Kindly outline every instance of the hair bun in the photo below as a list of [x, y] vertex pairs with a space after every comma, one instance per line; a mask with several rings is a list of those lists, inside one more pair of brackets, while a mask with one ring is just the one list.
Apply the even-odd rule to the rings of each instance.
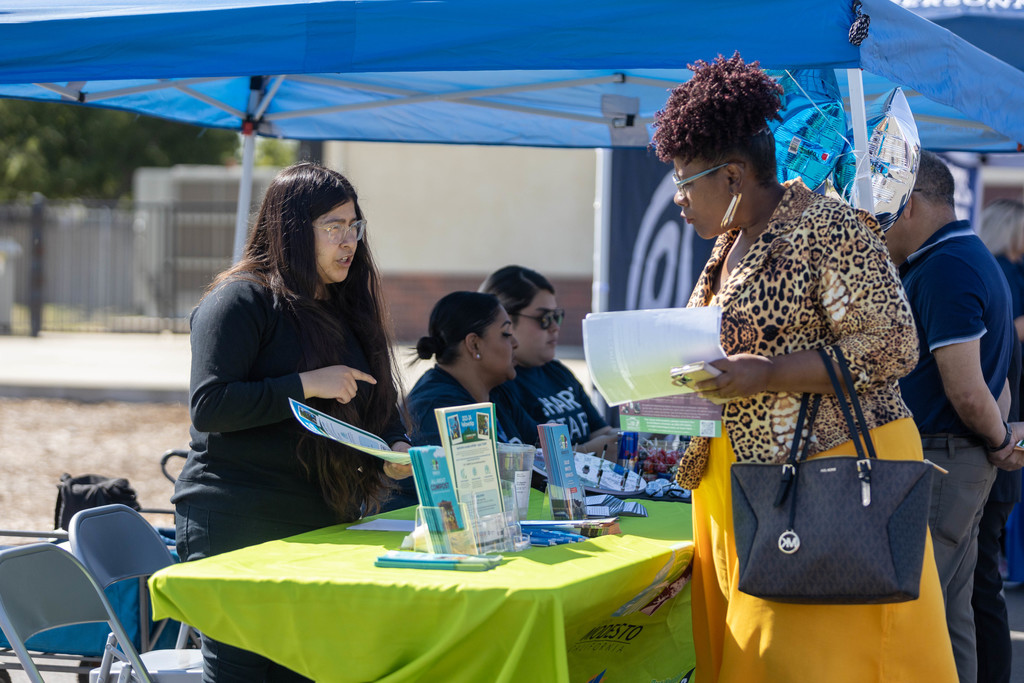
[[435, 336], [422, 336], [416, 345], [417, 354], [420, 359], [427, 360], [444, 350], [443, 342]]

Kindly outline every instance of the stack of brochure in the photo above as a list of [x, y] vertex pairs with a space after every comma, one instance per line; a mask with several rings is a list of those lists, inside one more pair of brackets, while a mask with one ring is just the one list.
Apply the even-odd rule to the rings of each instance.
[[453, 532], [464, 532], [465, 527], [461, 508], [458, 504], [445, 450], [438, 446], [412, 447], [409, 451], [417, 494], [420, 501], [420, 509], [431, 536], [431, 549], [438, 552], [449, 553], [462, 550], [471, 550], [455, 536], [453, 541]]
[[582, 520], [525, 520], [521, 522], [524, 532], [530, 536], [532, 545], [551, 545], [559, 543], [577, 542], [600, 536], [621, 533], [617, 517], [607, 517], [598, 519]]
[[638, 517], [648, 517], [648, 511], [642, 504], [632, 501], [626, 501], [611, 495], [604, 495], [586, 496], [587, 512], [588, 516], [593, 517], [623, 516]]
[[393, 568], [438, 569], [468, 571], [485, 571], [497, 567], [504, 557], [498, 555], [475, 555], [440, 553], [429, 553], [391, 550], [376, 559], [375, 566]]
[[559, 423], [546, 423], [538, 425], [538, 431], [548, 482], [547, 491], [553, 516], [557, 519], [584, 519], [586, 515], [583, 486], [580, 482], [575, 465], [575, 455], [570, 440], [567, 425]]

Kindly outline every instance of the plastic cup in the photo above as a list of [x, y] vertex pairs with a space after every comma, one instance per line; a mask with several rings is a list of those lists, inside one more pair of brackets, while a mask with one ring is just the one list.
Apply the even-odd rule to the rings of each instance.
[[530, 494], [530, 487], [535, 450], [533, 445], [497, 443], [499, 479], [503, 482], [507, 482], [515, 494], [516, 507], [519, 521], [527, 518]]

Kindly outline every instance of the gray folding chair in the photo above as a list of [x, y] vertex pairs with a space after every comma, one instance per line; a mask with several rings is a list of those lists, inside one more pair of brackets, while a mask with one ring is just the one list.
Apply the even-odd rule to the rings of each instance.
[[[155, 633], [150, 634], [151, 613], [146, 577], [175, 562], [162, 536], [138, 512], [124, 505], [113, 504], [78, 511], [71, 519], [69, 529], [71, 551], [92, 574], [103, 590], [115, 582], [133, 578], [140, 581], [139, 600], [141, 635], [141, 650], [146, 663], [161, 661], [161, 680], [168, 680], [173, 667], [184, 665], [179, 677], [172, 680], [201, 680], [202, 666], [201, 654], [195, 649], [184, 649], [189, 640], [190, 626], [181, 623], [175, 650], [152, 650], [153, 646], [166, 622], [161, 624]], [[115, 677], [123, 663], [114, 663], [110, 673]], [[109, 645], [100, 669], [108, 664]], [[99, 681], [107, 680], [101, 671], [98, 676]]]
[[0, 626], [31, 682], [45, 683], [25, 644], [26, 640], [37, 633], [56, 627], [82, 623], [106, 622], [137, 680], [147, 683], [159, 683], [148, 670], [99, 585], [84, 566], [70, 553], [53, 544], [39, 543], [0, 550]]

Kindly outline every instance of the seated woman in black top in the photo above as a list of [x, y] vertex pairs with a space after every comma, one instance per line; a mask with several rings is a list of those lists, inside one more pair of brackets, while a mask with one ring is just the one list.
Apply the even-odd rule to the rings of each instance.
[[496, 406], [521, 405], [537, 423], [557, 422], [566, 424], [576, 451], [602, 454], [606, 447], [615, 458], [619, 431], [609, 425], [595, 407], [580, 382], [566, 366], [554, 358], [565, 311], [558, 306], [553, 285], [543, 276], [535, 271], [521, 266], [511, 265], [495, 271], [481, 284], [480, 291], [496, 295], [511, 318], [519, 346], [516, 353], [517, 374], [514, 379], [504, 383], [491, 393]]
[[[292, 415], [288, 402], [291, 397], [383, 437], [396, 451], [410, 448], [399, 416], [390, 341], [384, 319], [379, 277], [365, 236], [366, 223], [350, 182], [340, 174], [314, 164], [301, 163], [281, 171], [268, 189], [241, 261], [217, 277], [191, 316], [192, 365], [190, 395], [191, 451], [175, 486], [177, 547], [180, 558], [188, 561], [354, 519], [378, 508], [395, 486], [394, 479], [409, 477], [412, 468], [389, 463], [305, 431]], [[203, 637], [205, 681], [306, 680], [262, 656]]]
[[[455, 292], [442, 298], [434, 307], [429, 321], [429, 334], [418, 341], [416, 349], [420, 359], [436, 358], [438, 363], [421, 377], [410, 392], [406, 401], [413, 443], [417, 445], [441, 445], [440, 435], [433, 409], [491, 401], [489, 395], [493, 388], [515, 376], [515, 352], [517, 342], [511, 330], [513, 324], [495, 296], [473, 292]], [[496, 434], [498, 442], [535, 443], [538, 438], [536, 423], [518, 406], [496, 407], [497, 428]]]

